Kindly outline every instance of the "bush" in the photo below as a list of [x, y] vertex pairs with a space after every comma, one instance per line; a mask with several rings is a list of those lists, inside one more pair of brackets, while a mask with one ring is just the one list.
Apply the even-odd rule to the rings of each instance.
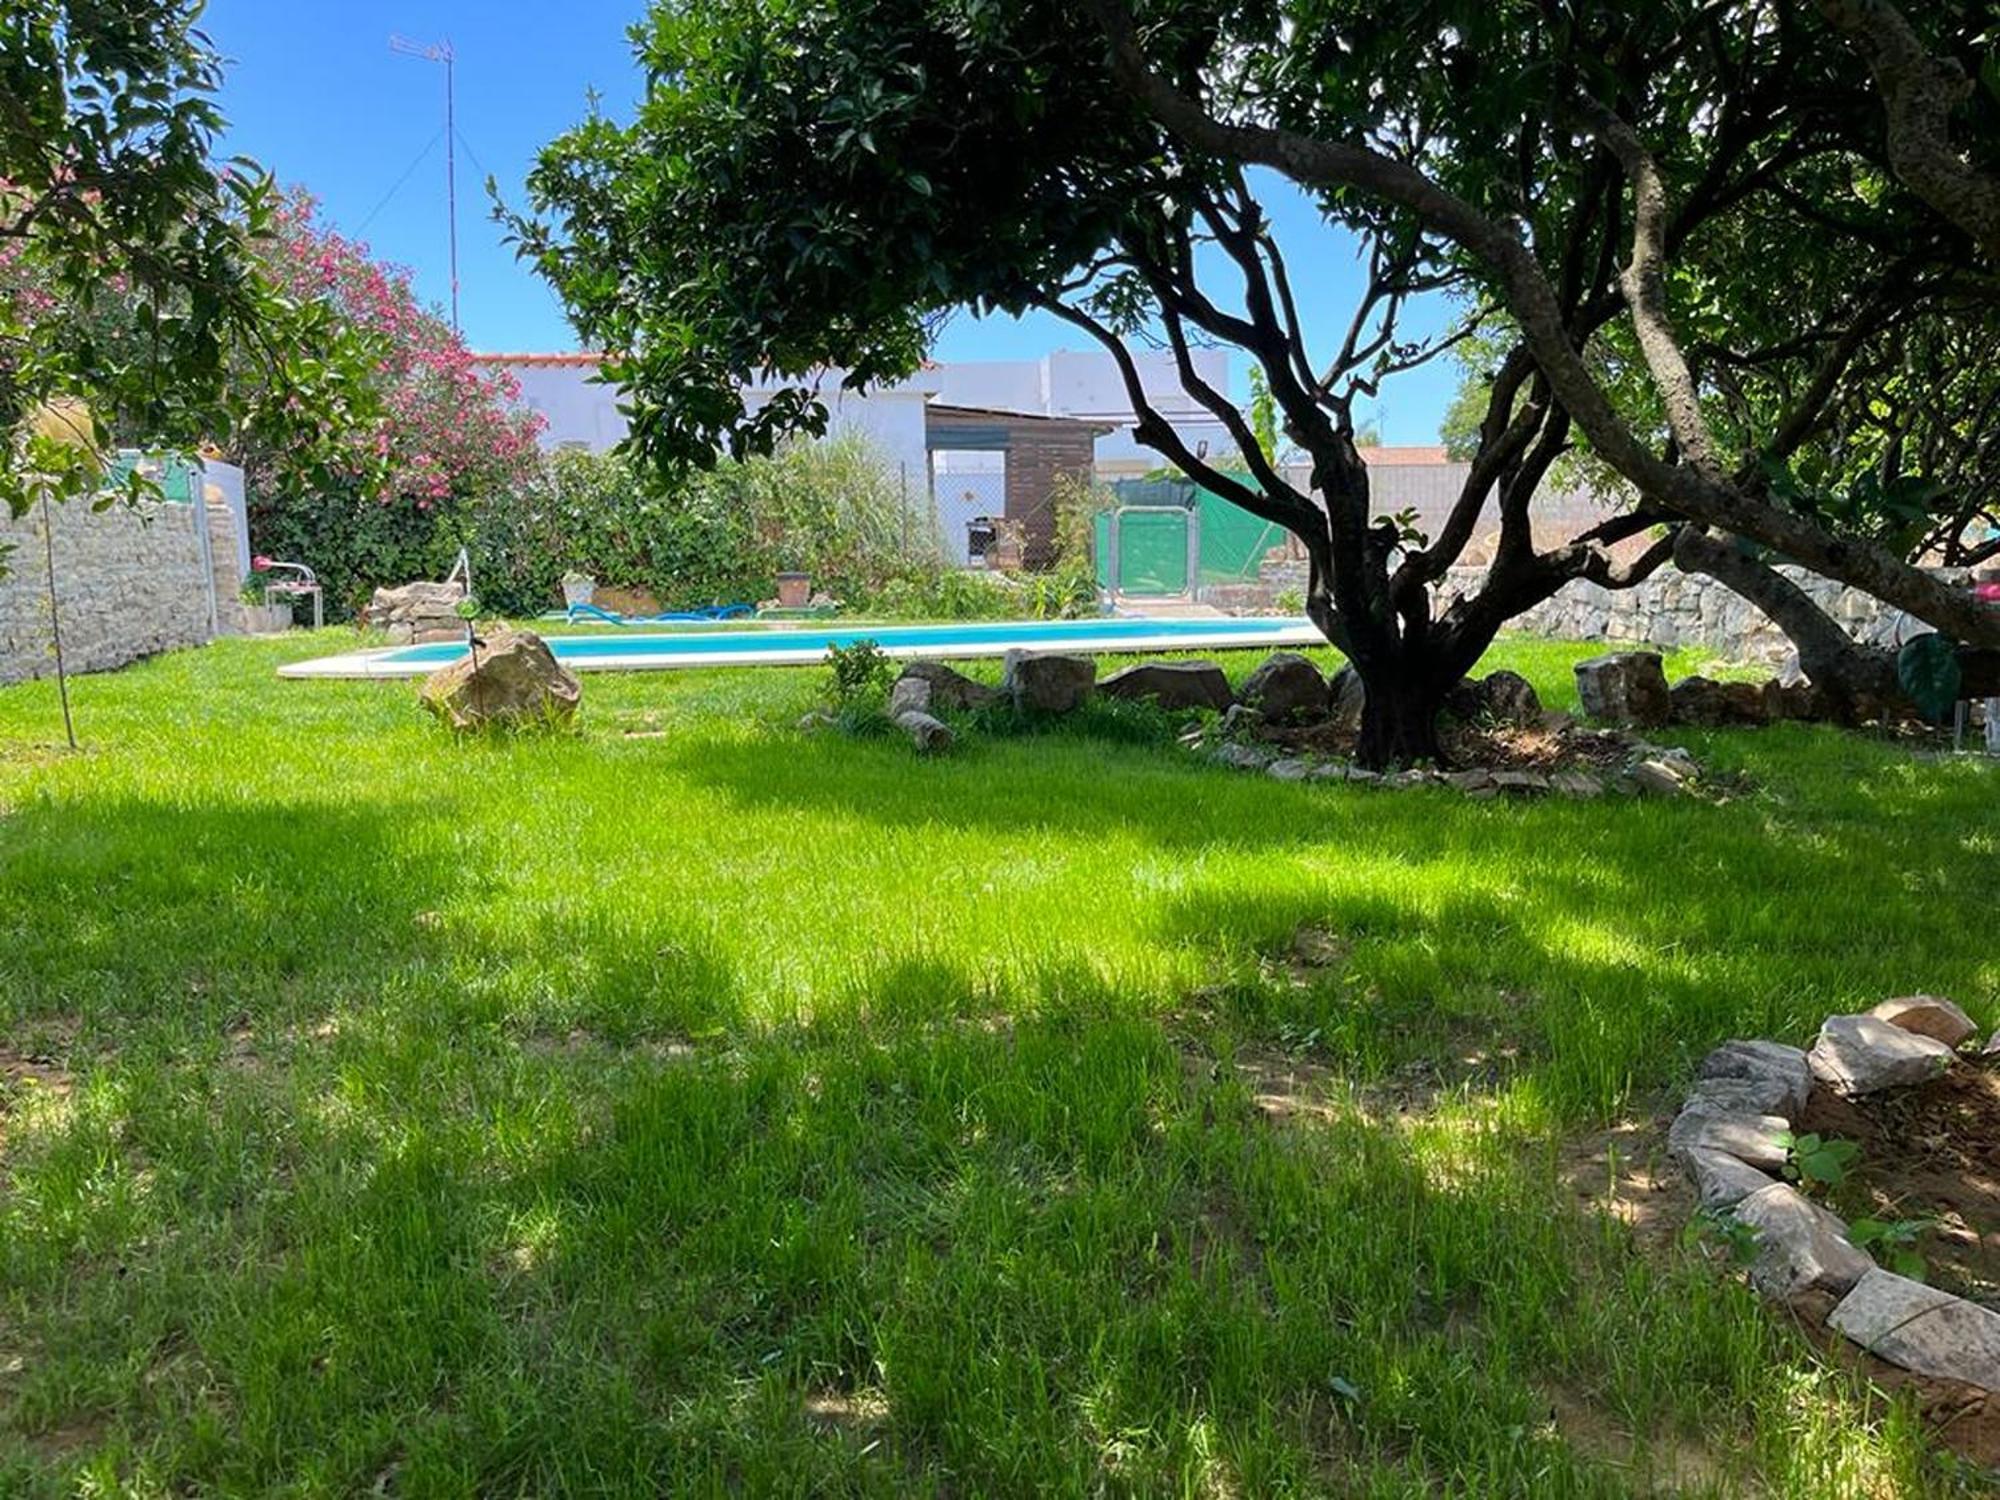
[[559, 603], [561, 575], [575, 569], [611, 585], [644, 588], [671, 610], [768, 598], [778, 571], [806, 571], [817, 588], [856, 603], [910, 578], [934, 578], [942, 564], [934, 520], [904, 506], [902, 494], [863, 441], [848, 436], [823, 443], [794, 445], [771, 457], [731, 462], [663, 484], [618, 455], [562, 452], [550, 456], [534, 479], [519, 490], [475, 501], [467, 521], [481, 595], [503, 613], [528, 616]]

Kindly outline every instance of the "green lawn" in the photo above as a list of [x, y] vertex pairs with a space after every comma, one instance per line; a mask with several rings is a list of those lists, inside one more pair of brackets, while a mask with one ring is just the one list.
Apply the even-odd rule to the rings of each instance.
[[[1985, 1025], [1999, 1021], [1997, 770], [1798, 726], [1685, 740], [1757, 789], [1728, 803], [1496, 803], [1229, 774], [1154, 741], [1142, 716], [1097, 714], [1064, 731], [966, 742], [950, 759], [919, 763], [901, 741], [798, 735], [817, 671], [589, 676], [578, 738], [453, 745], [416, 711], [412, 684], [280, 683], [275, 665], [352, 641], [334, 634], [181, 653], [74, 688], [85, 754], [64, 757], [48, 684], [0, 691], [0, 1494], [801, 1494], [1915, 1495], [1975, 1489], [1902, 1408], [1875, 1398], [1692, 1249], [1584, 1211], [1560, 1172], [1568, 1143], [1655, 1116], [1707, 1047], [1734, 1034], [1806, 1038], [1824, 1013], [1919, 989], [1953, 994]], [[1514, 644], [1495, 653], [1562, 703], [1578, 647]], [[1287, 1111], [1255, 1098], [1289, 1064], [1301, 1078]]]

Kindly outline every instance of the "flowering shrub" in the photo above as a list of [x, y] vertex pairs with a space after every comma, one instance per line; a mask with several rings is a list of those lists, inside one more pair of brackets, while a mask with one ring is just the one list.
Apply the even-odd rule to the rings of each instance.
[[291, 449], [249, 441], [243, 447], [253, 540], [263, 550], [308, 561], [318, 570], [335, 610], [355, 607], [373, 587], [441, 573], [460, 544], [469, 503], [512, 491], [530, 482], [538, 467], [539, 417], [515, 407], [518, 387], [510, 374], [483, 369], [446, 321], [417, 300], [406, 271], [371, 259], [365, 246], [315, 222], [312, 200], [296, 192], [280, 201], [273, 214], [273, 234], [259, 246], [265, 272], [291, 299], [326, 306], [346, 332], [369, 350], [380, 410], [332, 436], [332, 456], [316, 455], [311, 474], [299, 474]]

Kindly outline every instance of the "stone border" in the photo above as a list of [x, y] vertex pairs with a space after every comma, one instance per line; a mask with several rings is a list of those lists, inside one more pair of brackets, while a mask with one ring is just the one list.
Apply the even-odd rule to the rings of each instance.
[[1612, 792], [1627, 796], [1675, 797], [1694, 794], [1702, 769], [1687, 749], [1634, 742], [1616, 771], [1572, 769], [1544, 772], [1478, 767], [1443, 772], [1419, 766], [1386, 773], [1366, 769], [1336, 757], [1287, 755], [1266, 745], [1233, 741], [1213, 744], [1197, 733], [1183, 739], [1187, 747], [1230, 769], [1261, 772], [1279, 781], [1338, 781], [1395, 789], [1434, 785], [1455, 790], [1474, 800], [1555, 795], [1587, 800]]
[[[1828, 1016], [1810, 1051], [1763, 1039], [1728, 1041], [1708, 1054], [1668, 1133], [1668, 1147], [1694, 1185], [1702, 1207], [1747, 1230], [1756, 1252], [1749, 1274], [1752, 1287], [1767, 1297], [1782, 1299], [1818, 1289], [1840, 1298], [1827, 1323], [1872, 1354], [1902, 1368], [2000, 1393], [2000, 1312], [1879, 1268], [1865, 1251], [1851, 1243], [1846, 1223], [1781, 1179], [1790, 1152], [1790, 1131], [1816, 1086], [1854, 1097], [1925, 1082], [1945, 1074], [1977, 1030], [1962, 1008], [1942, 997], [1912, 996], [1885, 1000], [1867, 1013]], [[1998, 1031], [1981, 1055], [2000, 1053]]]

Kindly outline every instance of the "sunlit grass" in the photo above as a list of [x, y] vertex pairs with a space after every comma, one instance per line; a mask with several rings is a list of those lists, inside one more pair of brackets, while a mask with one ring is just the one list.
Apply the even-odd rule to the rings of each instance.
[[[1716, 1039], [1745, 1033], [1804, 1038], [1823, 1013], [1918, 989], [1952, 993], [1987, 1025], [2000, 1019], [2000, 960], [1991, 942], [1994, 770], [1805, 727], [1689, 737], [1701, 756], [1756, 786], [1732, 803], [1472, 803], [1448, 794], [1278, 783], [1204, 767], [1116, 713], [1049, 734], [971, 738], [949, 759], [918, 763], [902, 743], [798, 735], [815, 671], [592, 675], [577, 738], [454, 745], [419, 715], [410, 684], [280, 683], [274, 665], [351, 639], [230, 644], [75, 684], [84, 755], [62, 757], [47, 685], [0, 690], [0, 1032], [10, 1073], [0, 1134], [0, 1492], [911, 1493], [1920, 1494], [1956, 1484], [1905, 1414], [1867, 1398], [1716, 1270], [1578, 1213], [1556, 1170], [1560, 1138], [1649, 1110]], [[1272, 1124], [1237, 1063], [1290, 1057], [1312, 1072], [1314, 1112]], [[1512, 642], [1495, 655], [1563, 703], [1578, 647]], [[1321, 933], [1333, 961], [1290, 961], [1301, 928]]]

